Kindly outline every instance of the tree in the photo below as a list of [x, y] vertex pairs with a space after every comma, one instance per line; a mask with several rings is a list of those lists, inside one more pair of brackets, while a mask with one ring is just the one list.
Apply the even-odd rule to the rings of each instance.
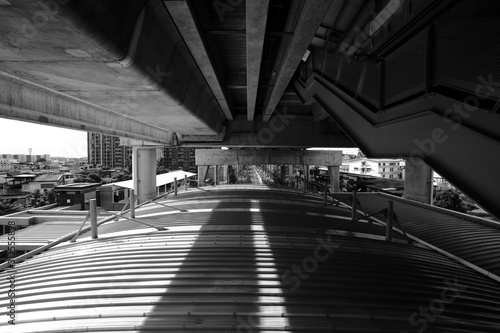
[[440, 207], [456, 211], [465, 213], [478, 208], [474, 203], [462, 196], [458, 190], [452, 189], [448, 189], [446, 190], [438, 190], [436, 196], [434, 203], [434, 205]]
[[130, 180], [133, 178], [128, 175], [123, 175], [121, 174], [115, 177], [115, 181], [118, 182], [123, 181]]
[[92, 182], [97, 183], [102, 183], [102, 180], [100, 176], [96, 174], [92, 173], [93, 174], [89, 174], [88, 177]]
[[14, 211], [15, 205], [7, 200], [5, 199], [1, 200], [0, 201], [0, 215], [4, 215], [10, 213]]
[[229, 183], [231, 184], [235, 184], [237, 182], [238, 178], [236, 175], [235, 169], [234, 169], [232, 165], [229, 165], [228, 167]]
[[54, 190], [51, 190], [47, 192], [47, 199], [50, 205], [51, 204], [56, 202], [56, 196]]
[[169, 172], [167, 158], [163, 157], [157, 161], [156, 172], [157, 175]]
[[367, 156], [360, 150], [359, 149], [356, 157], [357, 158], [366, 158]]

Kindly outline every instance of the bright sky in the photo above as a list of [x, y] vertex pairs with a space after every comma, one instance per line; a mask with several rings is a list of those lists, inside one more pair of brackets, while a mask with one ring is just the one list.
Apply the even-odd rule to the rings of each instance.
[[0, 118], [0, 154], [24, 154], [29, 155], [28, 148], [32, 148], [31, 155], [36, 155], [49, 154], [53, 157], [87, 157], [87, 132], [65, 129], [51, 126], [41, 125], [31, 123]]
[[306, 150], [342, 150], [343, 154], [350, 154], [355, 155], [358, 153], [359, 149], [360, 148], [309, 148]]
[[[49, 154], [53, 157], [87, 157], [87, 132], [66, 129], [50, 126], [36, 124], [2, 118], [0, 118], [0, 154], [29, 154], [28, 148], [32, 148], [32, 155], [36, 155]], [[358, 154], [358, 148], [310, 148], [310, 150], [342, 150], [344, 154]]]

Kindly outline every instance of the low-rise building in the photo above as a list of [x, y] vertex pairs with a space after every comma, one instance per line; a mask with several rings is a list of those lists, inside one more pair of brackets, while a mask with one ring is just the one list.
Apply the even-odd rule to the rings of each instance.
[[64, 174], [42, 174], [35, 177], [35, 178], [27, 183], [22, 184], [22, 191], [31, 193], [37, 190], [43, 190], [45, 189], [50, 190], [55, 188], [56, 186], [65, 184], [64, 178]]
[[[352, 159], [353, 160], [345, 161], [343, 164], [342, 172], [347, 172], [357, 174], [375, 176], [384, 177], [382, 178], [402, 179], [403, 177], [404, 161], [400, 159], [376, 159], [362, 158]], [[346, 165], [348, 165], [348, 171], [346, 171]]]
[[62, 185], [58, 186], [54, 188], [56, 195], [56, 201], [59, 206], [69, 206], [75, 209], [84, 210], [88, 209], [88, 203], [90, 199], [96, 199], [96, 192], [101, 186], [101, 184], [93, 183], [72, 183], [74, 184]]
[[0, 170], [4, 171], [8, 171], [14, 169], [15, 165], [19, 163], [18, 162], [16, 159], [2, 159], [4, 158], [0, 159]]

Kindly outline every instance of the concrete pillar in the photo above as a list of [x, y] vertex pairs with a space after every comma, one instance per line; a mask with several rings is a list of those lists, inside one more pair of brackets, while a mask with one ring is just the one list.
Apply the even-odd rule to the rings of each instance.
[[227, 173], [227, 165], [222, 165], [221, 167], [220, 165], [221, 171], [220, 179], [221, 177], [221, 183], [227, 183], [226, 175]]
[[410, 159], [406, 160], [405, 169], [405, 184], [404, 197], [408, 199], [424, 203], [430, 204], [432, 203], [433, 187], [432, 170], [425, 162], [415, 157]]
[[220, 170], [220, 166], [218, 165], [214, 165], [214, 183], [215, 185], [219, 185], [220, 183], [219, 176]]
[[306, 192], [307, 182], [306, 173], [307, 169], [307, 165], [302, 165], [303, 175], [302, 179], [303, 177], [302, 188], [304, 194]]
[[330, 190], [332, 193], [336, 192], [340, 192], [339, 181], [340, 177], [339, 166], [328, 166], [328, 168], [330, 179]]
[[305, 190], [307, 191], [309, 186], [310, 176], [310, 167], [309, 165], [305, 165], [304, 171], [305, 185]]
[[288, 165], [288, 173], [289, 187], [294, 187], [294, 182], [295, 180], [293, 172], [293, 165]]
[[198, 187], [201, 187], [205, 185], [205, 180], [208, 172], [209, 166], [203, 165], [199, 165], [198, 168]]
[[138, 146], [134, 146], [132, 150], [133, 176], [133, 181], [135, 194], [139, 202], [143, 202], [152, 199], [156, 196], [156, 148], [149, 148]]
[[198, 166], [198, 187], [202, 187], [204, 184], [204, 180], [202, 175], [204, 174], [203, 170], [204, 166]]

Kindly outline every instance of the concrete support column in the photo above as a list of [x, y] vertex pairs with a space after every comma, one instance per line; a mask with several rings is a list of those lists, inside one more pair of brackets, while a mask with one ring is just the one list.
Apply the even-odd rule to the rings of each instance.
[[330, 190], [332, 193], [336, 192], [340, 192], [339, 181], [340, 177], [339, 166], [328, 166], [328, 168], [330, 179]]
[[288, 175], [289, 183], [289, 187], [294, 187], [294, 182], [295, 180], [293, 172], [293, 165], [288, 165]]
[[222, 183], [226, 183], [227, 185], [227, 165], [222, 165], [221, 168], [221, 181]]
[[198, 187], [201, 187], [205, 185], [205, 181], [209, 166], [203, 165], [198, 165]]
[[305, 175], [304, 174], [305, 182], [305, 190], [307, 191], [309, 186], [310, 176], [310, 167], [309, 165], [305, 165], [304, 171]]
[[133, 181], [135, 194], [139, 202], [143, 202], [154, 198], [156, 194], [156, 148], [149, 148], [138, 146], [134, 146], [132, 150], [133, 176]]
[[404, 197], [408, 199], [428, 204], [432, 204], [433, 187], [432, 170], [425, 162], [415, 157], [410, 159], [406, 160], [405, 169], [405, 184]]
[[304, 194], [306, 192], [307, 182], [307, 174], [306, 176], [307, 169], [307, 165], [302, 165], [303, 175], [302, 179], [303, 177], [302, 188]]
[[219, 176], [220, 170], [220, 166], [218, 165], [214, 165], [214, 183], [215, 185], [219, 185], [220, 183], [219, 177], [220, 175]]

